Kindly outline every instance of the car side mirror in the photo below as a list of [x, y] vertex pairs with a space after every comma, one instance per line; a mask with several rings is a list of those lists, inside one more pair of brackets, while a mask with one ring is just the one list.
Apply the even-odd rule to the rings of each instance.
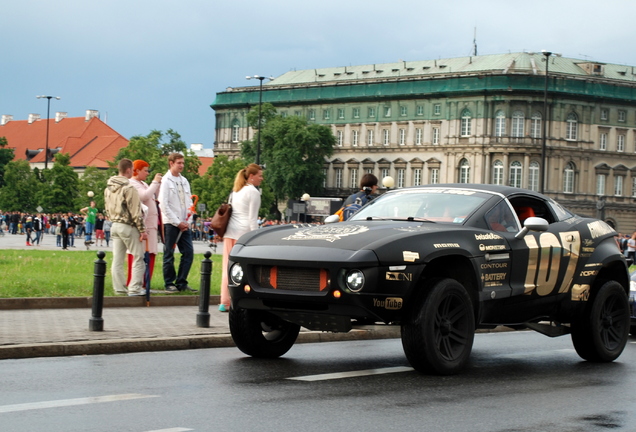
[[324, 223], [327, 224], [335, 223], [340, 221], [340, 217], [336, 213], [325, 218]]
[[549, 223], [545, 219], [537, 217], [530, 217], [525, 220], [523, 229], [515, 235], [515, 238], [520, 239], [524, 237], [530, 231], [535, 231], [540, 232], [547, 231], [549, 227]]

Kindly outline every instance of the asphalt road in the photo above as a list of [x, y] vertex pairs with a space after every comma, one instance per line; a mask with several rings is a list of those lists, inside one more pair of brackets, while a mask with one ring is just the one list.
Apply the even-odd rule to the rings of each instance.
[[463, 431], [635, 431], [636, 424], [636, 338], [632, 337], [622, 356], [612, 364], [592, 364], [580, 361], [567, 337], [553, 339], [531, 332], [477, 334], [471, 365], [465, 373], [450, 377], [426, 376], [411, 370], [403, 354], [399, 339], [295, 345], [285, 357], [275, 360], [262, 360], [245, 357], [236, 348], [0, 361], [0, 423], [3, 431], [133, 431], [137, 432], [218, 431]]

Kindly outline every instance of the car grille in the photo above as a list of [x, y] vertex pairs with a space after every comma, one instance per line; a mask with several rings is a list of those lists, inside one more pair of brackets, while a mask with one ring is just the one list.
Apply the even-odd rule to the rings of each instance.
[[255, 275], [260, 287], [289, 291], [314, 292], [321, 292], [327, 290], [329, 286], [328, 270], [324, 269], [302, 268], [274, 266], [255, 266]]

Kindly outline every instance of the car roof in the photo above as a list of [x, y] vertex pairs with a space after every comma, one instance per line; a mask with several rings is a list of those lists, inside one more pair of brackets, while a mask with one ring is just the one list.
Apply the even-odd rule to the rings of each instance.
[[520, 194], [532, 196], [539, 198], [546, 199], [547, 197], [536, 192], [530, 190], [508, 186], [486, 184], [456, 183], [446, 183], [444, 184], [433, 184], [409, 187], [388, 191], [390, 192], [402, 190], [432, 189], [449, 188], [477, 191], [503, 195], [507, 197]]

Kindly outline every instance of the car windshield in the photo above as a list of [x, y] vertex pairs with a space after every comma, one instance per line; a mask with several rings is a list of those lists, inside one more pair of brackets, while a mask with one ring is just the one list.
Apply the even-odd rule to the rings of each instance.
[[354, 215], [350, 220], [376, 219], [406, 219], [410, 218], [435, 222], [460, 224], [489, 198], [488, 194], [476, 191], [457, 189], [407, 189], [383, 195], [373, 200]]

